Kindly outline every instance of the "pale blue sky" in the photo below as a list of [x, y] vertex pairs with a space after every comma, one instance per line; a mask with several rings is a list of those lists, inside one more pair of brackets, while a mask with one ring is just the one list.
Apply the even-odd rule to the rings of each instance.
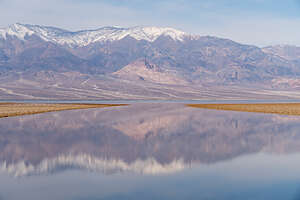
[[300, 45], [300, 0], [0, 0], [0, 26], [5, 27], [16, 22], [45, 25], [50, 25], [72, 30], [87, 29], [92, 29], [104, 26], [120, 26], [124, 27], [142, 25], [173, 27], [187, 32], [196, 34], [217, 36], [232, 39], [239, 42], [264, 46], [274, 44], [291, 44]]

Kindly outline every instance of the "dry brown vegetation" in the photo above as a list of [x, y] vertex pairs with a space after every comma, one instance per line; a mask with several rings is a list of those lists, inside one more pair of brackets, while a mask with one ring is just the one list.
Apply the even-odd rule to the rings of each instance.
[[49, 112], [58, 111], [69, 110], [80, 109], [99, 108], [115, 106], [121, 106], [121, 104], [45, 104], [25, 103], [0, 103], [0, 118], [24, 115], [35, 114]]
[[201, 108], [205, 109], [224, 110], [234, 111], [251, 112], [264, 113], [268, 113], [286, 115], [300, 115], [300, 103], [271, 103], [269, 104], [188, 104], [189, 107]]

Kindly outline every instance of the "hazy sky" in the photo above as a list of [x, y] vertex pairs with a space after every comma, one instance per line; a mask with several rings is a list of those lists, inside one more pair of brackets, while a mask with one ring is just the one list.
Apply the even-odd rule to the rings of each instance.
[[142, 25], [173, 27], [191, 33], [203, 35], [210, 35], [228, 38], [240, 42], [262, 46], [273, 44], [291, 44], [300, 45], [300, 0], [0, 0], [0, 27], [4, 27], [17, 22], [31, 24], [50, 25], [72, 30], [87, 29], [93, 29], [105, 26], [120, 26], [124, 27]]

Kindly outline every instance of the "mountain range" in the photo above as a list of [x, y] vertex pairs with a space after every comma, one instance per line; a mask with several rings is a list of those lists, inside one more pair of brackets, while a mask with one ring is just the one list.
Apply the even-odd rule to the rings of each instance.
[[146, 27], [123, 28], [117, 27], [105, 27], [94, 30], [87, 30], [74, 32], [53, 27], [17, 23], [0, 30], [0, 99], [205, 99], [276, 98], [298, 98], [300, 95], [297, 91], [300, 85], [300, 47], [284, 45], [271, 46], [262, 48], [256, 46], [237, 43], [231, 40], [208, 36], [201, 36], [189, 34], [172, 28]]

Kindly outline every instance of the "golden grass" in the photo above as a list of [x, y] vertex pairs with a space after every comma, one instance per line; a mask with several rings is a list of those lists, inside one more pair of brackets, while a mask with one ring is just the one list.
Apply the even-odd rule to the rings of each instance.
[[188, 104], [187, 106], [191, 107], [207, 109], [221, 110], [236, 111], [246, 112], [267, 113], [275, 114], [288, 115], [300, 115], [300, 103], [265, 103], [263, 104]]
[[98, 108], [108, 107], [115, 106], [121, 106], [124, 104], [47, 104], [27, 103], [0, 103], [0, 118], [7, 117], [36, 114], [41, 113], [58, 111], [69, 110], [81, 109]]

